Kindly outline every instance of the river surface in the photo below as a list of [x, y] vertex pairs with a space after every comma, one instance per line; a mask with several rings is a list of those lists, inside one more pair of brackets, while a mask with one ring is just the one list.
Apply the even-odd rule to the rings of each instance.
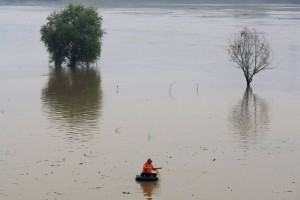
[[[60, 9], [61, 5], [41, 6], [0, 5], [0, 200], [65, 200], [128, 199], [133, 200], [148, 199], [265, 200], [298, 200], [300, 196], [300, 41], [300, 5], [251, 5], [247, 6], [221, 5], [191, 5], [135, 7], [106, 7], [98, 9], [103, 18], [104, 35], [101, 58], [96, 67], [74, 71], [53, 69], [48, 63], [48, 54], [40, 38], [39, 29], [45, 22], [50, 12]], [[226, 49], [229, 38], [244, 27], [252, 27], [265, 32], [274, 54], [273, 69], [264, 71], [255, 76], [251, 88], [247, 89], [243, 74], [229, 59]], [[140, 173], [143, 164], [148, 158], [152, 158], [154, 166], [164, 168], [158, 172], [160, 180], [156, 183], [139, 183], [134, 180], [136, 174]]]

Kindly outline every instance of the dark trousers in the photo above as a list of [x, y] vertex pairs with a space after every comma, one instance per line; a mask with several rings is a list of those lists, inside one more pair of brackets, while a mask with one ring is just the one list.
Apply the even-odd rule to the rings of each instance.
[[141, 173], [141, 176], [152, 177], [156, 177], [156, 173]]

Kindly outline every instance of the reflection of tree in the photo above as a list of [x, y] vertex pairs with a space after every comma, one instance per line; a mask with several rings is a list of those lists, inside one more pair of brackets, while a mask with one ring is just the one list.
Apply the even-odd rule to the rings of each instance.
[[247, 143], [253, 140], [257, 139], [258, 135], [266, 132], [268, 128], [269, 122], [268, 106], [267, 102], [263, 99], [252, 93], [251, 87], [247, 87], [247, 88], [241, 101], [237, 105], [233, 107], [230, 118], [231, 123], [235, 132], [239, 134], [243, 142]]
[[157, 189], [159, 187], [159, 183], [157, 182], [139, 182], [139, 184], [140, 184], [143, 191], [145, 197], [149, 200], [153, 199], [152, 198], [152, 195], [155, 189]]
[[74, 139], [85, 140], [91, 136], [92, 136], [92, 131], [97, 128], [97, 123], [102, 104], [101, 80], [99, 71], [94, 68], [83, 68], [81, 69], [76, 69], [72, 70], [66, 69], [52, 69], [50, 73], [48, 83], [42, 91], [42, 99], [46, 113], [48, 114], [49, 119], [56, 122], [59, 130], [67, 131], [69, 139]]

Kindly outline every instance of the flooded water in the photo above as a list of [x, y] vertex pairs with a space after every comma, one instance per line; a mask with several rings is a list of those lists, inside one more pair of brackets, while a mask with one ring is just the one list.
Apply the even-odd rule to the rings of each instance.
[[[47, 52], [40, 40], [39, 30], [49, 13], [61, 6], [14, 6], [0, 5], [0, 148], [0, 199], [10, 200], [55, 199], [89, 200], [100, 199], [151, 199], [266, 200], [296, 200], [300, 198], [300, 126], [299, 122], [300, 108], [300, 22], [300, 5], [262, 5], [258, 6], [208, 5], [155, 6], [149, 7], [100, 8], [105, 30], [101, 59], [95, 68], [72, 70], [56, 70], [49, 66]], [[271, 45], [274, 57], [272, 70], [264, 71], [255, 76], [251, 88], [247, 88], [241, 71], [228, 60], [226, 46], [230, 36], [245, 26], [264, 31]], [[154, 166], [164, 168], [158, 172], [160, 180], [155, 183], [139, 183], [134, 180], [136, 174], [140, 173], [143, 164], [149, 156], [154, 162]]]

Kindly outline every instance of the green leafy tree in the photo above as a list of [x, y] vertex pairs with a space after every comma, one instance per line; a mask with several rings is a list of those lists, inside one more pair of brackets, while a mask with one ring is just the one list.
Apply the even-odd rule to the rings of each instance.
[[238, 68], [242, 69], [245, 78], [248, 86], [249, 86], [253, 79], [253, 76], [262, 71], [268, 69], [272, 69], [270, 65], [273, 59], [273, 56], [268, 41], [267, 41], [263, 32], [258, 32], [254, 29], [243, 28], [243, 30], [233, 36], [233, 38], [229, 41], [228, 50], [227, 48], [231, 61], [236, 63]]
[[57, 12], [55, 11], [47, 17], [47, 23], [41, 27], [40, 31], [41, 33], [41, 41], [43, 41], [50, 55], [50, 62], [54, 62], [55, 66], [59, 67], [64, 63], [73, 68], [79, 65], [88, 66], [96, 61], [100, 57], [101, 49], [101, 39], [104, 32], [101, 27], [102, 21], [102, 17], [98, 13], [96, 7], [86, 7], [80, 4], [69, 4], [68, 7], [61, 11]]

